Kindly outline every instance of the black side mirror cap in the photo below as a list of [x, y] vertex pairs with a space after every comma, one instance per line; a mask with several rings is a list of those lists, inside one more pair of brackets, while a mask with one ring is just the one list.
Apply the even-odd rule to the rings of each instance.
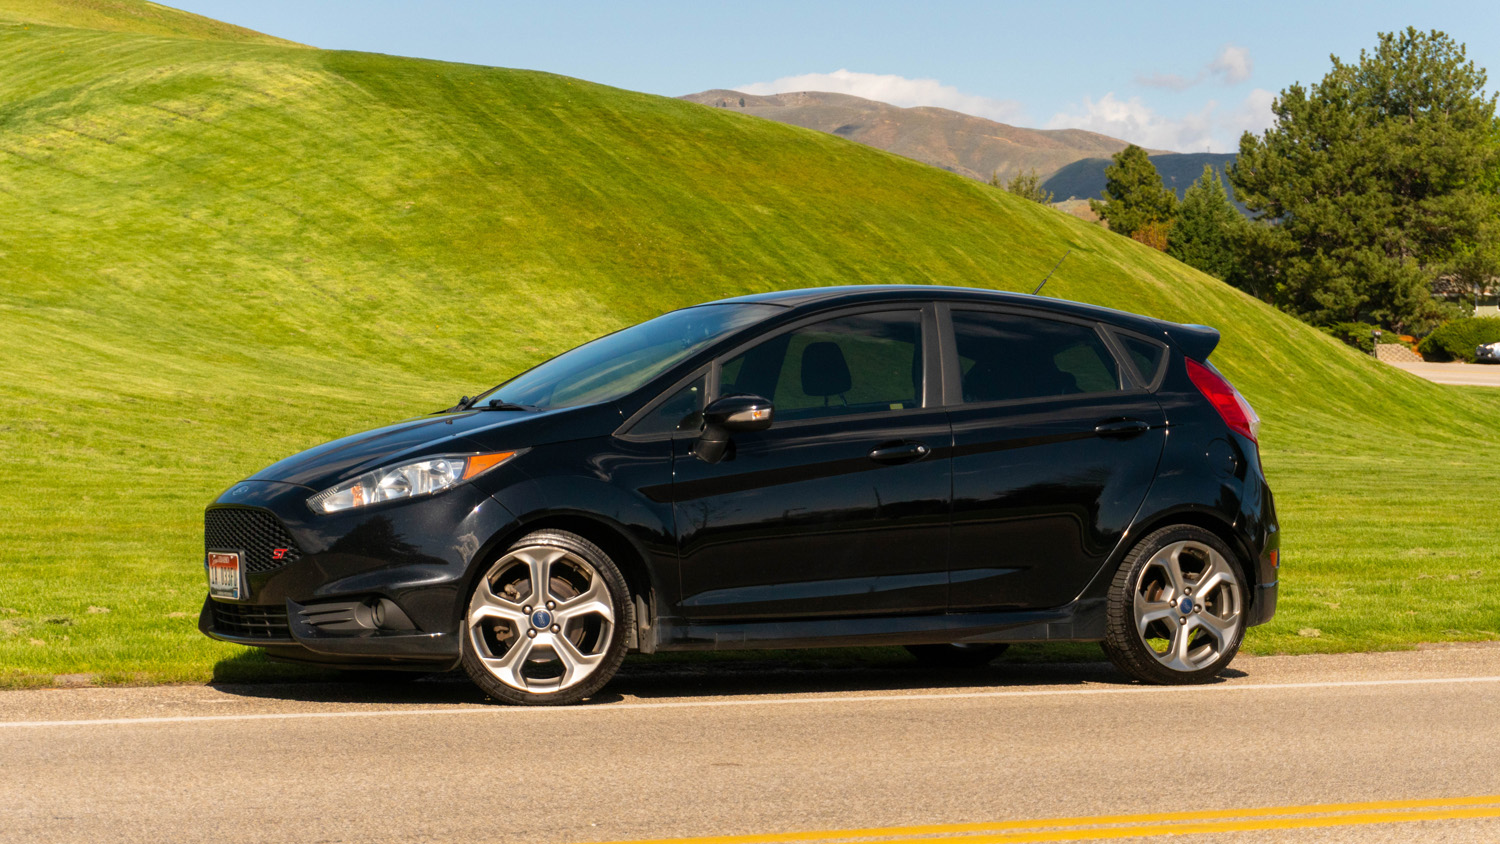
[[723, 458], [728, 447], [730, 434], [735, 433], [765, 430], [771, 426], [775, 409], [769, 400], [753, 395], [733, 395], [720, 398], [710, 403], [703, 411], [704, 427], [692, 450], [696, 456], [708, 463], [717, 463]]
[[774, 415], [774, 407], [769, 400], [753, 395], [732, 395], [722, 397], [710, 403], [703, 412], [705, 426], [716, 426], [730, 432], [745, 432], [765, 430], [771, 426]]

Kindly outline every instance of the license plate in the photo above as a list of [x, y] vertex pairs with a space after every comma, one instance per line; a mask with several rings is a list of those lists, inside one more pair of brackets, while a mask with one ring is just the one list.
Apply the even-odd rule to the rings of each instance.
[[210, 596], [237, 600], [241, 599], [241, 555], [237, 552], [209, 552], [207, 556], [207, 566]]

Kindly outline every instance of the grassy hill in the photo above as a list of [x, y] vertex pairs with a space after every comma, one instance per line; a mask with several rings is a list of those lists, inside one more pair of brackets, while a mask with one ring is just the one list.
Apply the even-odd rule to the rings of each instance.
[[726, 90], [711, 90], [681, 97], [685, 100], [825, 132], [882, 149], [985, 182], [998, 171], [1004, 182], [1020, 172], [1035, 169], [1044, 178], [1075, 160], [1108, 157], [1128, 146], [1126, 141], [1079, 129], [1041, 130], [1018, 127], [934, 106], [906, 108], [845, 94], [822, 92], [800, 92], [761, 96]]
[[143, 0], [0, 0], [0, 26], [26, 26], [34, 24], [122, 32], [180, 38], [237, 41], [295, 46], [295, 43], [201, 16]]
[[749, 291], [856, 282], [928, 282], [1029, 290], [1071, 247], [1047, 294], [1221, 327], [1225, 340], [1215, 359], [1265, 416], [1264, 455], [1285, 522], [1285, 588], [1277, 623], [1254, 631], [1247, 646], [1259, 652], [1397, 646], [1414, 641], [1494, 638], [1500, 609], [1495, 520], [1486, 500], [1500, 478], [1492, 459], [1500, 395], [1430, 384], [1382, 366], [1222, 284], [1122, 237], [959, 176], [826, 134], [554, 75], [229, 40], [197, 40], [35, 25], [0, 28], [0, 451], [7, 458], [0, 490], [0, 683], [21, 684], [78, 672], [113, 680], [196, 680], [261, 669], [239, 649], [199, 637], [193, 624], [203, 595], [201, 509], [219, 490], [281, 456], [343, 434], [440, 407], [587, 338], [678, 306]]

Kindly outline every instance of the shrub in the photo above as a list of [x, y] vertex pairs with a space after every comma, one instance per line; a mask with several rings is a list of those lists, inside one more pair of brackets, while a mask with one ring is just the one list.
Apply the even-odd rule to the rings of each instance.
[[1159, 251], [1166, 252], [1169, 242], [1169, 232], [1171, 224], [1157, 221], [1152, 221], [1144, 224], [1131, 233], [1131, 238]]
[[1421, 341], [1417, 349], [1426, 360], [1437, 361], [1461, 360], [1471, 362], [1475, 361], [1475, 348], [1480, 345], [1500, 341], [1500, 318], [1464, 318], [1451, 321], [1438, 328]]
[[[1374, 341], [1372, 333], [1376, 326], [1358, 322], [1341, 322], [1323, 329], [1328, 333], [1345, 343], [1361, 350], [1367, 354], [1373, 353]], [[1395, 338], [1387, 331], [1381, 340], [1387, 342], [1394, 342]]]

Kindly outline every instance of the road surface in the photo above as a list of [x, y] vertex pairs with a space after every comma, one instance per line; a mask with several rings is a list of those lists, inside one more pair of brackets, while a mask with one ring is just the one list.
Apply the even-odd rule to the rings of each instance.
[[1390, 362], [1391, 365], [1431, 381], [1442, 384], [1476, 386], [1500, 386], [1500, 364], [1430, 363], [1420, 363]]
[[1371, 655], [1239, 658], [1225, 681], [1208, 687], [1152, 688], [1127, 684], [1105, 665], [996, 665], [976, 672], [941, 674], [895, 664], [792, 669], [765, 662], [630, 666], [599, 703], [561, 710], [490, 707], [464, 682], [67, 689], [0, 692], [0, 841], [408, 841], [587, 842], [742, 835], [729, 841], [824, 842], [858, 839], [981, 842], [1101, 840], [1210, 842], [1291, 841], [1498, 841], [1500, 823], [1500, 647], [1479, 645]]

